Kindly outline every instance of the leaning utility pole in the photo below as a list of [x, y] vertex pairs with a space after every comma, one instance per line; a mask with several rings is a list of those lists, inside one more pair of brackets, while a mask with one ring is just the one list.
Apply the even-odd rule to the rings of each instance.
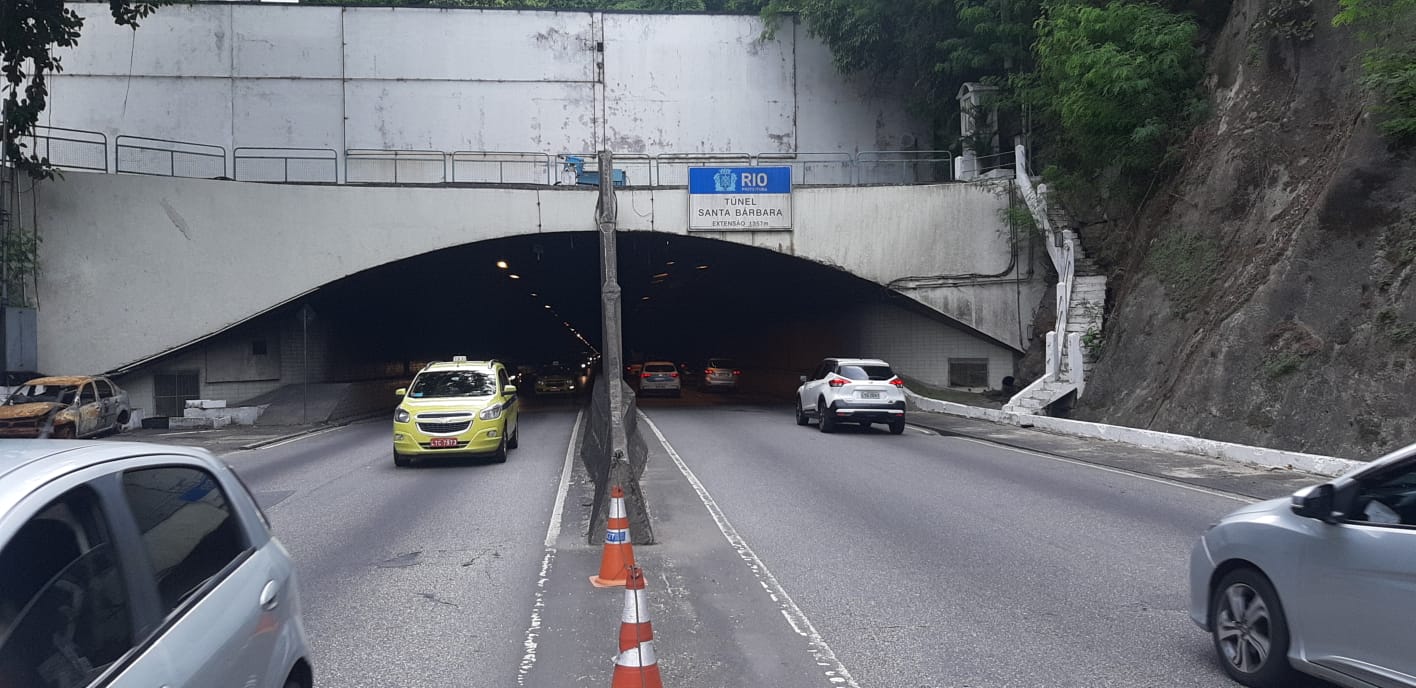
[[621, 290], [617, 280], [617, 209], [613, 183], [613, 168], [612, 153], [606, 149], [599, 152], [599, 199], [597, 205], [597, 221], [600, 243], [601, 288], [604, 356], [602, 374], [607, 385], [611, 412], [610, 445], [611, 475], [615, 473], [615, 464], [626, 461], [628, 444], [623, 416], [627, 407], [621, 377], [623, 369], [621, 301]]

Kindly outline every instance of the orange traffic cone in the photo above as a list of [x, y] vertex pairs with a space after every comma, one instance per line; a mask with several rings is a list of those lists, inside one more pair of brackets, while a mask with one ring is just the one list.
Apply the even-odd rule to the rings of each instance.
[[602, 588], [624, 586], [626, 582], [627, 569], [636, 565], [630, 540], [627, 513], [624, 501], [624, 491], [617, 485], [612, 488], [610, 512], [599, 574], [590, 578], [592, 585]]
[[626, 586], [625, 601], [619, 638], [619, 650], [613, 675], [611, 688], [663, 688], [662, 682], [653, 646], [653, 632], [648, 607], [644, 576], [641, 567], [632, 566], [629, 570]]

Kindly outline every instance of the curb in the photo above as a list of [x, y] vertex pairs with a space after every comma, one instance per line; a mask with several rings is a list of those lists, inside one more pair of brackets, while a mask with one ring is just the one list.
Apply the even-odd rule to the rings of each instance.
[[1296, 470], [1328, 477], [1335, 477], [1367, 464], [1363, 461], [1244, 445], [1170, 433], [1045, 416], [1039, 416], [971, 406], [928, 398], [906, 389], [907, 398], [919, 410], [933, 412], [1077, 437], [1115, 442], [1143, 448], [1191, 454], [1262, 467]]
[[384, 411], [377, 412], [348, 417], [342, 419], [284, 435], [266, 439], [240, 446], [236, 450], [241, 451], [258, 449], [269, 445], [310, 435], [333, 428], [347, 426], [352, 424], [386, 415]]

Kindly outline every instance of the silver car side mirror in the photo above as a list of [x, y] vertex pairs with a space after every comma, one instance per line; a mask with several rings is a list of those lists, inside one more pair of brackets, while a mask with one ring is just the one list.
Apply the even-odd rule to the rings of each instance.
[[1295, 514], [1303, 517], [1316, 519], [1329, 523], [1335, 523], [1334, 512], [1335, 490], [1332, 484], [1326, 483], [1317, 486], [1303, 489], [1293, 495], [1291, 499], [1291, 508]]

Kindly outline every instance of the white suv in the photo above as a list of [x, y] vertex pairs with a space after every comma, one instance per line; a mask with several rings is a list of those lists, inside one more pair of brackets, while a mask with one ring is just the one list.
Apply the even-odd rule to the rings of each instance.
[[888, 363], [877, 359], [829, 358], [822, 361], [811, 376], [801, 376], [802, 384], [797, 390], [796, 423], [805, 427], [812, 418], [818, 419], [821, 432], [832, 432], [839, 422], [855, 422], [866, 428], [872, 423], [886, 423], [893, 434], [902, 434], [905, 427], [904, 382], [895, 374]]

